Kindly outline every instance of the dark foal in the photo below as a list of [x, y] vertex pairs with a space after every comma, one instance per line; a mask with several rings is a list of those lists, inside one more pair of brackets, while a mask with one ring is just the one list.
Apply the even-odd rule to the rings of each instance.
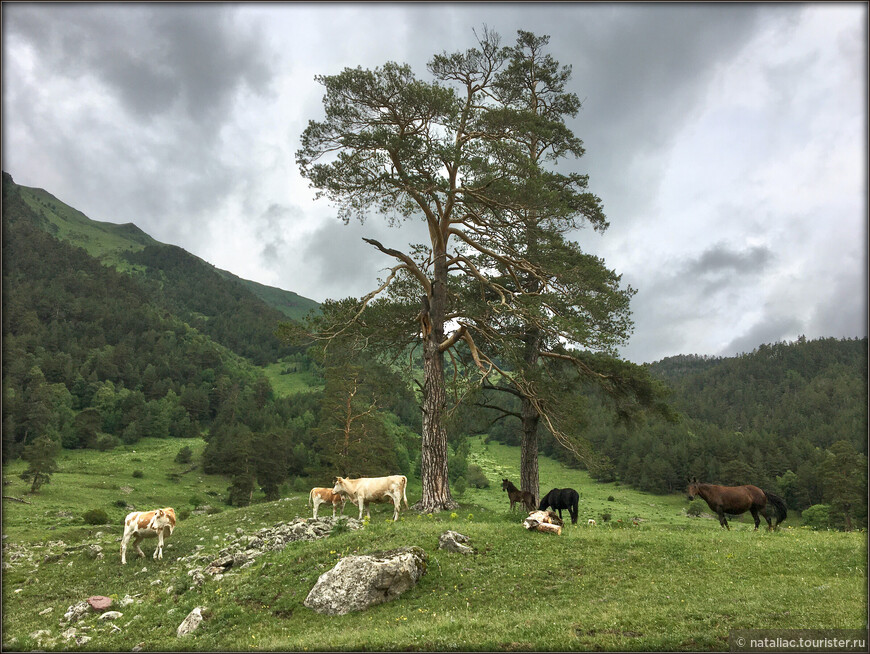
[[508, 494], [510, 502], [510, 508], [512, 512], [514, 510], [514, 506], [517, 502], [521, 502], [525, 506], [528, 511], [535, 511], [534, 496], [529, 491], [522, 491], [517, 488], [507, 479], [503, 479], [502, 487]]

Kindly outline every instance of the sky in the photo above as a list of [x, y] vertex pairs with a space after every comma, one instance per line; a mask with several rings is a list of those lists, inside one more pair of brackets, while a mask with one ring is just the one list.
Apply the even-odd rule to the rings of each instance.
[[408, 63], [419, 77], [429, 79], [425, 66], [433, 55], [475, 46], [474, 31], [488, 25], [511, 45], [519, 29], [550, 36], [549, 54], [573, 69], [569, 87], [584, 104], [568, 124], [587, 149], [574, 168], [589, 175], [589, 190], [600, 197], [611, 227], [602, 234], [587, 228], [573, 235], [585, 250], [599, 256], [636, 291], [631, 305], [635, 331], [619, 355], [640, 364], [679, 354], [731, 356], [779, 341], [867, 336], [868, 158], [868, 8], [866, 3], [697, 4], [593, 3], [331, 3], [85, 4], [4, 2], [2, 6], [2, 167], [19, 184], [43, 188], [95, 220], [135, 224], [157, 240], [175, 245], [242, 277], [318, 300], [365, 295], [392, 261], [361, 240], [369, 236], [397, 249], [426, 238], [419, 221], [390, 228], [382, 215], [345, 225], [300, 175], [294, 156], [309, 120], [323, 120], [323, 88], [314, 78], [352, 67], [374, 68], [390, 61]]

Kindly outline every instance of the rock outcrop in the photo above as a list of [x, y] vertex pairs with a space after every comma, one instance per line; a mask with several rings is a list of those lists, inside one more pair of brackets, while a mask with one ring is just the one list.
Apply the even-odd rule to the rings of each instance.
[[413, 587], [425, 573], [428, 556], [421, 547], [412, 546], [364, 555], [349, 556], [342, 559], [330, 570], [322, 574], [304, 601], [305, 606], [319, 613], [329, 615], [340, 615], [365, 609], [371, 606], [392, 600]]

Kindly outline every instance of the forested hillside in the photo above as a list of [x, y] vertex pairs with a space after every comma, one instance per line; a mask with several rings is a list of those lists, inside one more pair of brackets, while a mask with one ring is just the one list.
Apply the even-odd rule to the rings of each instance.
[[[312, 367], [303, 350], [280, 344], [273, 332], [287, 314], [264, 304], [240, 279], [227, 275], [176, 247], [158, 243], [132, 227], [95, 223], [46, 193], [20, 187], [3, 174], [3, 460], [12, 460], [42, 435], [68, 449], [87, 448], [108, 449], [146, 437], [192, 437], [204, 433], [208, 442], [201, 464], [206, 471], [227, 474], [231, 484], [227, 498], [233, 504], [250, 503], [255, 487], [271, 498], [286, 480], [319, 473], [323, 465], [313, 441], [326, 429], [320, 423], [322, 393], [277, 398], [258, 364], [274, 363], [282, 357]], [[381, 449], [404, 454], [393, 462], [409, 472], [415, 451], [413, 397], [400, 389], [382, 395], [378, 408], [384, 426], [379, 433]], [[285, 293], [272, 288], [274, 301], [286, 301]], [[135, 242], [125, 240], [126, 233], [137, 237]], [[92, 245], [87, 250], [73, 242]]]

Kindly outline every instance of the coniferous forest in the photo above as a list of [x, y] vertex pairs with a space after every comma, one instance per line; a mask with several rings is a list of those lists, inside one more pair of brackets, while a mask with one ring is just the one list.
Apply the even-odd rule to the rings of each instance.
[[[414, 391], [388, 365], [358, 357], [337, 367], [313, 359], [301, 348], [284, 344], [274, 334], [287, 315], [254, 294], [250, 287], [177, 247], [160, 244], [130, 226], [115, 226], [128, 245], [108, 264], [92, 254], [93, 234], [87, 248], [74, 244], [63, 224], [72, 210], [45, 193], [19, 186], [3, 173], [3, 372], [2, 455], [7, 463], [43, 435], [67, 449], [88, 448], [106, 450], [147, 437], [182, 439], [203, 436], [207, 441], [201, 468], [227, 476], [227, 502], [241, 506], [251, 501], [257, 489], [268, 499], [278, 498], [282, 485], [329, 474], [414, 474], [419, 465], [420, 413]], [[672, 356], [649, 366], [650, 373], [672, 390], [668, 401], [680, 418], [675, 422], [648, 415], [628, 424], [616, 423], [595, 389], [583, 393], [574, 428], [595, 447], [594, 465], [586, 464], [593, 478], [623, 483], [653, 493], [681, 492], [689, 477], [730, 485], [751, 483], [784, 496], [789, 507], [836, 527], [867, 525], [867, 338], [799, 340], [763, 345], [738, 357]], [[483, 409], [460, 412], [449, 428], [451, 483], [467, 484], [464, 436], [478, 433], [507, 444], [519, 444], [522, 434], [520, 422]], [[278, 362], [310, 370], [323, 389], [278, 396], [263, 367]], [[540, 426], [539, 441], [542, 452], [576, 466], [582, 465]]]

